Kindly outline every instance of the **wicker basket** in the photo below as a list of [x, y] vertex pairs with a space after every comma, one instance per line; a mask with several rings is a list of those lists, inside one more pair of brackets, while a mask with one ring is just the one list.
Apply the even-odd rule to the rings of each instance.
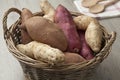
[[[84, 78], [89, 77], [90, 77], [93, 72], [96, 68], [109, 54], [111, 50], [111, 47], [116, 38], [116, 33], [114, 32], [108, 33], [106, 29], [103, 26], [105, 41], [105, 43], [103, 47], [99, 53], [92, 59], [88, 61], [80, 63], [72, 64], [64, 64], [56, 67], [52, 67], [46, 63], [39, 61], [33, 59], [23, 54], [16, 48], [16, 44], [19, 44], [21, 40], [20, 39], [21, 35], [20, 33], [20, 29], [17, 27], [20, 25], [21, 21], [21, 16], [13, 25], [12, 24], [8, 30], [7, 23], [7, 18], [9, 14], [9, 13], [14, 12], [18, 13], [20, 16], [21, 12], [21, 11], [15, 8], [10, 8], [5, 14], [3, 18], [3, 22], [4, 38], [5, 40], [9, 51], [19, 60], [23, 68], [25, 73], [29, 75], [30, 75], [31, 79], [34, 80], [84, 80]], [[42, 16], [43, 14], [43, 12], [38, 12], [33, 15], [35, 16]], [[80, 13], [72, 12], [70, 13], [74, 16], [82, 15]]]

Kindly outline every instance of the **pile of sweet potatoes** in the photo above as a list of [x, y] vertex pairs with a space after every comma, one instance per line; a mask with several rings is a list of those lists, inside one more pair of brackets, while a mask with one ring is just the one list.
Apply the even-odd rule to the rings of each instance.
[[29, 10], [25, 8], [22, 10], [21, 17], [22, 17], [21, 22], [21, 26], [19, 26], [21, 29], [21, 44], [18, 44], [17, 47], [21, 52], [32, 58], [46, 62], [53, 65], [53, 64], [68, 63], [79, 63], [88, 60], [90, 60], [101, 50], [103, 38], [103, 32], [101, 26], [97, 20], [95, 19], [84, 15], [76, 16], [73, 17], [67, 8], [66, 8], [62, 5], [61, 4], [56, 7], [58, 8], [54, 8], [47, 0], [43, 0], [40, 4], [40, 7], [44, 14], [43, 16], [33, 16], [32, 12]]

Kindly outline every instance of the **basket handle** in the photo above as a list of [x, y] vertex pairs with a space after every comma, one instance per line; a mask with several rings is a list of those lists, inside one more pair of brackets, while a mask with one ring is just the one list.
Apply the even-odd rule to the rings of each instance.
[[9, 9], [5, 12], [5, 13], [3, 17], [3, 25], [4, 35], [4, 39], [8, 38], [7, 37], [7, 35], [9, 32], [7, 25], [7, 20], [8, 16], [11, 12], [15, 12], [19, 14], [20, 15], [21, 15], [21, 11], [16, 8], [11, 8]]
[[114, 42], [116, 38], [116, 32], [114, 31], [109, 34], [110, 38], [108, 41], [108, 42], [105, 46], [100, 52], [101, 53], [96, 56], [97, 58], [98, 63], [100, 61], [101, 63], [103, 59], [104, 60], [108, 55], [109, 54], [105, 55], [106, 53], [106, 51], [107, 53], [110, 48], [110, 45], [111, 47]]

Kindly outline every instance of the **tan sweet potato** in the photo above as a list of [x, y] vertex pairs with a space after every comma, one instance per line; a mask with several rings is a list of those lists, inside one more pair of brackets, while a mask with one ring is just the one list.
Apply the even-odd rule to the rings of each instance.
[[32, 39], [27, 32], [28, 31], [26, 31], [22, 29], [21, 32], [21, 42], [22, 44], [26, 44], [32, 41]]
[[65, 54], [65, 63], [78, 63], [86, 61], [82, 56], [76, 53], [67, 52], [63, 53]]
[[24, 24], [26, 20], [33, 16], [32, 12], [28, 9], [27, 8], [23, 8], [21, 14], [21, 24], [20, 28], [25, 30], [26, 28], [25, 29], [25, 24]]
[[85, 38], [87, 43], [94, 52], [97, 53], [100, 51], [102, 44], [103, 36], [103, 32], [101, 28], [101, 26], [98, 22], [92, 21], [91, 20], [90, 24], [89, 24], [85, 34]]
[[55, 23], [57, 23], [61, 29], [62, 29], [65, 34], [67, 38], [68, 44], [68, 51], [71, 52], [79, 52], [80, 48], [81, 50], [81, 45], [79, 36], [77, 32], [75, 23], [74, 22], [71, 14], [70, 13], [64, 6], [60, 5], [59, 5], [56, 10], [55, 17]]
[[63, 51], [65, 51], [67, 47], [68, 44], [65, 36], [64, 33], [56, 24], [49, 20], [39, 16], [35, 16], [33, 17], [28, 19], [25, 23], [25, 25], [27, 29], [28, 33], [32, 39], [37, 41], [40, 42], [47, 44], [55, 48], [57, 48]]
[[82, 47], [80, 51], [80, 55], [84, 57], [86, 60], [90, 60], [90, 59], [94, 58], [93, 53], [93, 52], [87, 43], [85, 37], [85, 31], [81, 30], [78, 30], [79, 35], [81, 40]]
[[26, 55], [34, 58], [41, 61], [46, 62], [52, 65], [55, 65], [53, 64], [57, 65], [58, 64], [59, 65], [64, 62], [65, 56], [63, 52], [58, 49], [50, 47], [49, 45], [41, 43], [36, 41], [33, 41], [29, 43], [24, 45], [25, 44], [18, 44], [17, 46], [18, 50], [20, 50], [23, 54], [27, 54]]
[[84, 30], [86, 30], [91, 21], [98, 21], [96, 19], [85, 15], [81, 15], [81, 16], [74, 17], [74, 21], [77, 26], [77, 29]]
[[55, 10], [53, 6], [47, 1], [49, 0], [41, 0], [40, 5], [41, 10], [44, 12], [44, 16], [43, 17], [52, 21], [53, 23], [54, 20]]

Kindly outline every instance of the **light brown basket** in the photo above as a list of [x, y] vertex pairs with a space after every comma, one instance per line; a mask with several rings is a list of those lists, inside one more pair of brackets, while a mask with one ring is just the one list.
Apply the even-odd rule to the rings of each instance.
[[[92, 59], [88, 61], [80, 63], [72, 64], [65, 64], [58, 66], [51, 67], [49, 64], [39, 61], [38, 61], [27, 56], [23, 54], [16, 48], [16, 44], [19, 44], [20, 42], [20, 29], [17, 27], [20, 25], [21, 21], [21, 15], [20, 17], [15, 23], [10, 26], [10, 28], [7, 27], [7, 19], [8, 15], [12, 12], [15, 12], [19, 14], [20, 16], [21, 12], [21, 11], [15, 8], [10, 8], [9, 10], [5, 12], [5, 14], [3, 18], [3, 22], [4, 38], [6, 42], [8, 49], [20, 62], [23, 68], [25, 73], [29, 75], [30, 75], [31, 79], [34, 80], [82, 80], [87, 77], [90, 77], [90, 74], [95, 72], [93, 72], [96, 68], [109, 54], [111, 50], [112, 45], [116, 38], [116, 32], [114, 32], [108, 33], [104, 26], [103, 28], [104, 32], [105, 43], [103, 47], [99, 53]], [[38, 12], [33, 15], [35, 16], [43, 16], [44, 13], [42, 12]], [[81, 15], [80, 13], [72, 12], [70, 13], [74, 16], [78, 16]]]

